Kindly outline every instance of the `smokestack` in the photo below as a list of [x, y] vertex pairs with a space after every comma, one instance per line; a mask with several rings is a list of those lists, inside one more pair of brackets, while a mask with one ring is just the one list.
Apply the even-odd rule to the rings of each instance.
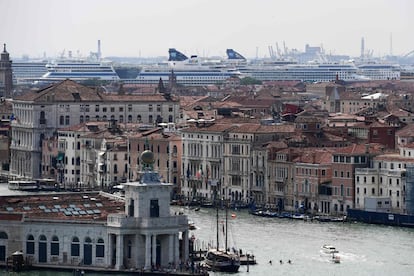
[[361, 49], [360, 58], [363, 59], [364, 59], [365, 46], [364, 43], [365, 45], [364, 41], [364, 37], [362, 37], [361, 40]]
[[98, 60], [102, 59], [101, 58], [101, 42], [102, 41], [98, 40], [98, 51], [97, 52], [98, 56]]

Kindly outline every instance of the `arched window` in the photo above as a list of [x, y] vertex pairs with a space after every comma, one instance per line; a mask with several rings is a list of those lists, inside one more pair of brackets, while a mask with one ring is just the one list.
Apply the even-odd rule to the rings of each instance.
[[140, 123], [142, 122], [142, 118], [141, 115], [137, 115], [137, 122]]
[[128, 123], [132, 123], [132, 115], [128, 115]]
[[119, 122], [122, 123], [123, 123], [124, 119], [124, 117], [125, 116], [121, 115], [119, 117]]
[[82, 114], [80, 117], [80, 123], [83, 123], [84, 121], [84, 116]]
[[105, 249], [104, 240], [101, 238], [99, 238], [96, 245], [96, 257], [99, 258], [103, 258], [105, 257], [104, 253]]
[[26, 245], [26, 254], [35, 254], [35, 246], [34, 237], [33, 235], [29, 235], [27, 238]]
[[76, 257], [80, 256], [80, 246], [79, 239], [78, 237], [74, 237], [72, 240], [71, 247], [71, 256], [78, 256]]
[[87, 237], [85, 239], [85, 243], [91, 243], [92, 242], [91, 238]]
[[64, 116], [63, 115], [59, 117], [59, 123], [60, 125], [64, 125], [65, 119], [64, 121]]
[[107, 116], [105, 115], [103, 115], [102, 121], [107, 121]]
[[175, 144], [173, 147], [173, 154], [177, 154], [177, 147]]
[[0, 232], [0, 239], [8, 239], [8, 237], [7, 233], [3, 232]]
[[57, 236], [53, 236], [52, 238], [50, 250], [51, 253], [49, 254], [56, 256], [60, 255], [59, 254], [59, 240]]

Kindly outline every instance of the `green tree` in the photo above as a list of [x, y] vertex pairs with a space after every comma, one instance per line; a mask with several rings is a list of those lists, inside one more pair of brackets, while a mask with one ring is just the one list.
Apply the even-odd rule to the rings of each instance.
[[245, 77], [241, 79], [240, 82], [241, 85], [251, 85], [260, 84], [258, 85], [262, 84], [262, 81], [256, 79], [251, 77]]

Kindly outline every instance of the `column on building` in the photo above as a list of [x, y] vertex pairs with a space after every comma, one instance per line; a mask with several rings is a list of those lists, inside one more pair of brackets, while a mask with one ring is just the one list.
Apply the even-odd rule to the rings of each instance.
[[106, 263], [110, 265], [111, 266], [112, 266], [113, 252], [114, 252], [113, 247], [114, 249], [113, 240], [113, 234], [109, 234], [108, 237], [108, 246], [107, 253], [109, 254], [106, 254], [107, 258]]
[[152, 237], [152, 264], [154, 264], [155, 266], [156, 262], [156, 250], [157, 246], [156, 241], [157, 235], [154, 234]]
[[145, 269], [150, 269], [151, 267], [151, 236], [150, 234], [146, 234], [145, 237]]
[[177, 233], [178, 234], [174, 234], [174, 263], [177, 267], [180, 261], [179, 246], [179, 234]]
[[138, 266], [139, 264], [140, 266], [139, 257], [140, 256], [139, 253], [141, 244], [140, 235], [136, 234], [138, 235], [135, 235], [135, 264], [137, 268]]
[[169, 241], [168, 250], [168, 262], [170, 263], [174, 263], [175, 259], [174, 261], [174, 239], [175, 235], [174, 234], [170, 234], [168, 237], [168, 243]]
[[186, 261], [187, 257], [188, 259], [189, 253], [189, 235], [188, 230], [186, 231], [184, 231], [182, 237], [183, 235], [183, 260]]
[[123, 268], [123, 248], [123, 235], [120, 234], [116, 236], [116, 262], [115, 267], [116, 269], [120, 269]]

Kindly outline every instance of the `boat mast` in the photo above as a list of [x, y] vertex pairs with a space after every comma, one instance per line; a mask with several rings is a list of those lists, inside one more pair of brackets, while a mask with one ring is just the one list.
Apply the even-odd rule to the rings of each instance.
[[218, 209], [219, 209], [217, 205], [216, 210], [216, 227], [217, 231], [216, 232], [216, 236], [217, 250], [219, 250], [219, 213]]
[[226, 214], [225, 221], [225, 252], [227, 252], [227, 233], [228, 217], [228, 209], [227, 202], [225, 202], [225, 216]]

